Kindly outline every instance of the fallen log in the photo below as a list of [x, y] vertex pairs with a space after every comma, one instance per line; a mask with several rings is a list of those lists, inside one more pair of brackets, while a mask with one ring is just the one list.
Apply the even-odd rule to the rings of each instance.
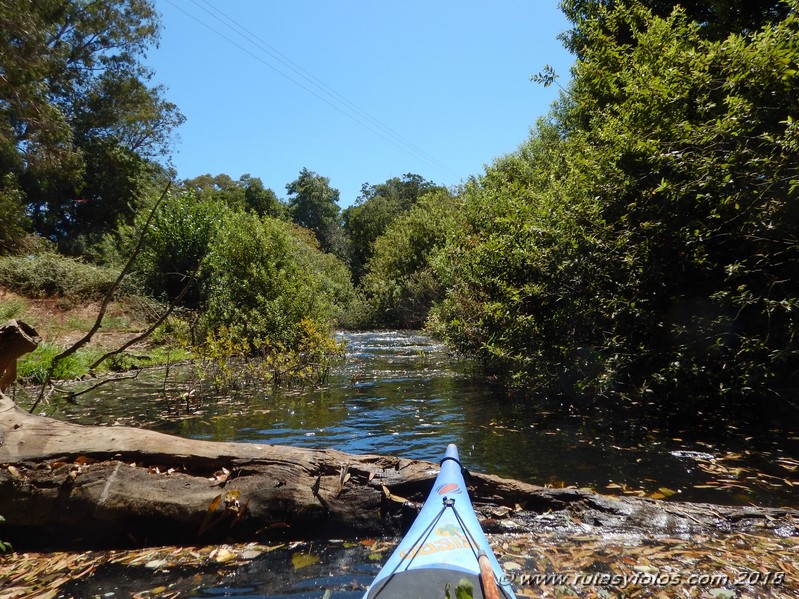
[[[101, 548], [166, 544], [190, 544], [248, 540], [335, 538], [401, 534], [409, 525], [434, 481], [437, 464], [379, 455], [352, 455], [329, 449], [318, 450], [262, 444], [212, 442], [186, 439], [135, 428], [76, 425], [28, 413], [0, 393], [0, 513], [8, 520], [0, 535], [19, 550], [92, 547]], [[486, 474], [473, 473], [468, 476], [471, 496], [488, 532], [559, 531], [583, 533], [600, 531], [674, 535], [730, 531], [742, 532], [763, 531], [784, 536], [799, 536], [799, 510], [689, 504], [637, 498], [604, 496], [574, 489], [548, 489]]]

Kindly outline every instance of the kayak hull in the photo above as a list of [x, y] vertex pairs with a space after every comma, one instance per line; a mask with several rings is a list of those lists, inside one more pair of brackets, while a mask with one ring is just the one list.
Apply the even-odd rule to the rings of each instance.
[[479, 524], [468, 495], [456, 446], [451, 444], [447, 448], [440, 470], [432, 489], [413, 525], [375, 578], [363, 599], [416, 599], [420, 597], [445, 597], [448, 588], [450, 597], [455, 598], [457, 586], [467, 580], [472, 587], [472, 596], [476, 599], [485, 597], [477, 558], [482, 552], [487, 556], [500, 597], [515, 599], [513, 592], [498, 563]]

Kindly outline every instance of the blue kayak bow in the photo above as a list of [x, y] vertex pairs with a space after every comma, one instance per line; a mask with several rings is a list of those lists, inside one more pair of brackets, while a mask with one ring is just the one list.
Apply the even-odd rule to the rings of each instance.
[[468, 495], [456, 446], [450, 443], [441, 462], [441, 467], [432, 489], [412, 526], [376, 577], [363, 599], [383, 599], [456, 598], [458, 590], [477, 599], [491, 599], [495, 597], [516, 598], [481, 528]]

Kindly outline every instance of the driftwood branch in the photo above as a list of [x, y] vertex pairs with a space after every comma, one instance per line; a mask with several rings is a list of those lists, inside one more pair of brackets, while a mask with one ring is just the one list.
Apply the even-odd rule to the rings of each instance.
[[90, 365], [89, 370], [95, 370], [103, 361], [121, 353], [133, 345], [149, 337], [157, 327], [161, 325], [173, 312], [177, 306], [196, 282], [196, 270], [194, 274], [186, 276], [187, 282], [176, 297], [172, 300], [167, 308], [145, 331], [121, 345], [121, 346], [103, 355]]
[[97, 316], [94, 323], [88, 332], [71, 346], [54, 357], [51, 362], [46, 379], [42, 384], [39, 395], [30, 409], [31, 414], [44, 397], [45, 389], [50, 383], [52, 375], [58, 362], [73, 354], [88, 343], [100, 328], [109, 304], [122, 281], [132, 267], [143, 247], [149, 227], [159, 207], [165, 198], [171, 186], [170, 181], [150, 211], [141, 231], [136, 245], [128, 260], [116, 279], [104, 296]]
[[[320, 450], [248, 443], [219, 443], [185, 439], [128, 427], [93, 427], [70, 424], [29, 414], [0, 394], [0, 511], [7, 519], [2, 534], [19, 550], [64, 547], [103, 547], [250, 540], [336, 538], [401, 534], [411, 522], [434, 481], [437, 464], [377, 455], [351, 455], [330, 449]], [[614, 532], [672, 535], [757, 531], [799, 536], [799, 510], [675, 503], [631, 497], [609, 497], [572, 489], [549, 489], [485, 474], [472, 473], [468, 478], [469, 492], [488, 532], [549, 532], [553, 531]]]
[[66, 396], [66, 401], [73, 401], [78, 397], [91, 392], [102, 386], [124, 380], [132, 380], [137, 378], [142, 370], [136, 370], [131, 374], [116, 376], [105, 378], [86, 388], [79, 391], [73, 391], [53, 386], [54, 391]]

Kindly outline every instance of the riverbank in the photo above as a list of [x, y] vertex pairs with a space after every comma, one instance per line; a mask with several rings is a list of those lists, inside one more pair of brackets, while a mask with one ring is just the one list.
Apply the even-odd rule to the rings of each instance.
[[[18, 382], [36, 384], [45, 380], [52, 358], [85, 336], [93, 326], [101, 307], [100, 301], [58, 297], [38, 299], [27, 298], [0, 287], [0, 323], [12, 319], [21, 320], [35, 328], [42, 340], [37, 350], [22, 357], [18, 363]], [[102, 356], [139, 337], [155, 318], [158, 309], [151, 300], [138, 297], [127, 297], [109, 303], [102, 325], [87, 345], [62, 362], [54, 374], [56, 379], [77, 379], [89, 373], [90, 365]], [[177, 340], [170, 328], [174, 323], [168, 322], [148, 337], [131, 345], [125, 352], [100, 365], [96, 372], [114, 372], [168, 364], [188, 359], [192, 356]]]

